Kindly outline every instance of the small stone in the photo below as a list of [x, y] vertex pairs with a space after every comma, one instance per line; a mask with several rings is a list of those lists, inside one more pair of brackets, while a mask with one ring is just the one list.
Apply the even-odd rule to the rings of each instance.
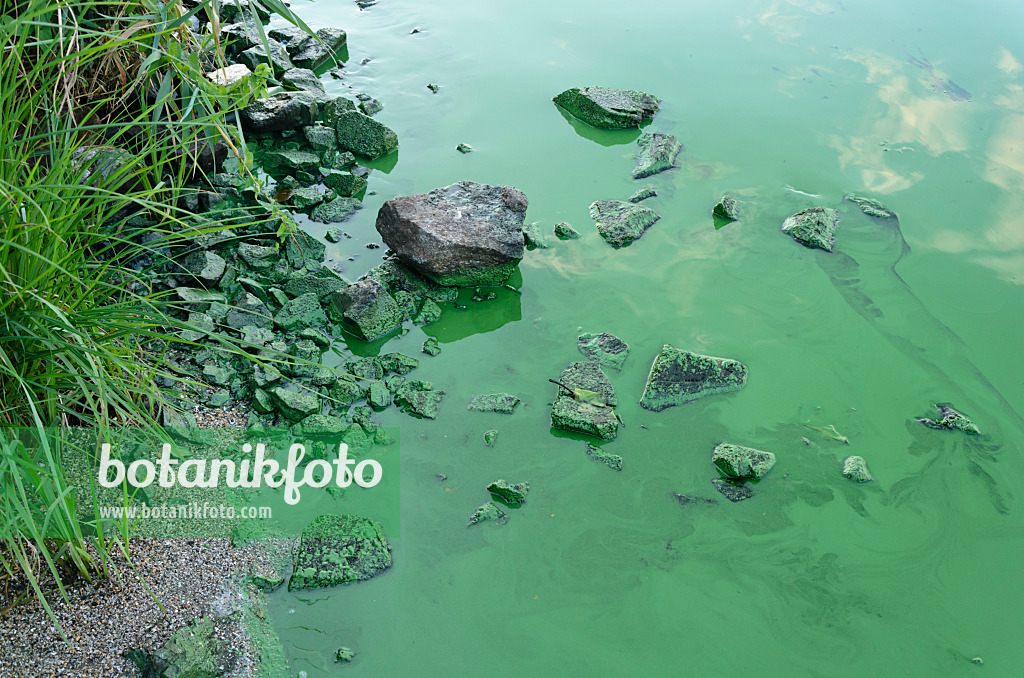
[[713, 209], [713, 216], [730, 221], [738, 220], [739, 214], [737, 205], [734, 199], [728, 196], [723, 196], [719, 203], [716, 204]]
[[876, 200], [868, 198], [860, 197], [851, 194], [844, 197], [845, 199], [855, 204], [867, 215], [880, 219], [898, 219], [897, 215]]
[[426, 325], [438, 321], [442, 314], [442, 308], [435, 302], [429, 298], [424, 301], [420, 310], [413, 320], [414, 324], [419, 325]]
[[622, 471], [623, 465], [623, 461], [621, 456], [609, 453], [603, 450], [603, 449], [588, 442], [586, 453], [592, 460], [603, 463], [613, 470], [618, 471]]
[[276, 408], [286, 418], [293, 421], [300, 421], [310, 415], [318, 413], [320, 409], [320, 402], [317, 396], [307, 393], [300, 393], [280, 387], [275, 387], [270, 392]]
[[398, 138], [394, 131], [385, 125], [361, 112], [355, 111], [341, 113], [337, 118], [335, 125], [339, 146], [343, 149], [371, 159], [386, 155], [398, 149]]
[[436, 94], [439, 90], [439, 85], [433, 83], [429, 83], [428, 82], [427, 87], [431, 92]]
[[208, 407], [215, 408], [225, 407], [230, 400], [230, 392], [224, 389], [220, 389], [209, 396], [206, 403]]
[[202, 374], [205, 381], [216, 386], [227, 386], [235, 374], [234, 370], [230, 368], [214, 365], [208, 365], [203, 368]]
[[497, 496], [501, 501], [507, 505], [519, 505], [525, 503], [527, 494], [529, 489], [529, 483], [525, 482], [516, 484], [511, 484], [503, 479], [499, 479], [489, 484], [486, 489], [493, 495]]
[[331, 310], [342, 319], [348, 329], [365, 341], [372, 341], [401, 327], [404, 315], [395, 300], [379, 282], [366, 278], [346, 288], [335, 291], [331, 298]]
[[441, 348], [436, 337], [427, 337], [429, 338], [423, 342], [422, 352], [432, 356], [436, 356], [441, 352]]
[[337, 195], [346, 197], [350, 197], [358, 194], [366, 190], [368, 183], [365, 178], [351, 173], [339, 172], [331, 172], [324, 177], [323, 183], [330, 188], [336, 191]]
[[246, 65], [254, 72], [262, 64], [268, 64], [274, 72], [275, 77], [281, 78], [286, 71], [295, 67], [290, 59], [285, 46], [275, 40], [267, 38], [267, 44], [269, 52], [261, 42], [245, 50], [238, 55], [238, 61]]
[[280, 178], [290, 174], [302, 172], [316, 172], [320, 164], [320, 156], [315, 153], [299, 150], [283, 149], [268, 152], [263, 157], [263, 166], [267, 173], [276, 178]]
[[578, 337], [577, 348], [589, 360], [620, 371], [629, 351], [628, 345], [620, 339], [608, 333], [585, 333]]
[[506, 523], [508, 518], [504, 512], [492, 501], [486, 503], [478, 508], [472, 515], [469, 520], [467, 526], [468, 527], [490, 520], [494, 520], [498, 525]]
[[495, 443], [498, 434], [498, 430], [489, 430], [484, 433], [484, 440], [485, 444], [489, 447], [493, 447]]
[[225, 272], [226, 266], [225, 260], [217, 254], [207, 251], [196, 251], [185, 257], [181, 264], [183, 270], [204, 286], [216, 286]]
[[245, 326], [250, 326], [269, 329], [273, 327], [273, 318], [265, 303], [251, 294], [246, 292], [238, 296], [226, 317], [226, 324], [232, 328], [239, 329]]
[[634, 90], [620, 90], [601, 87], [570, 88], [554, 97], [553, 101], [574, 116], [595, 127], [611, 129], [638, 128], [642, 122], [653, 118], [658, 109], [658, 99], [652, 95]]
[[861, 456], [848, 456], [843, 462], [842, 475], [847, 478], [859, 482], [866, 482], [874, 480], [868, 470], [866, 462]]
[[304, 33], [299, 37], [290, 41], [287, 46], [289, 53], [294, 64], [302, 68], [315, 70], [330, 59], [335, 58], [337, 53], [346, 45], [347, 36], [345, 31], [337, 28], [326, 27], [317, 30], [315, 38]]
[[316, 120], [319, 111], [316, 99], [307, 92], [280, 92], [265, 98], [257, 99], [239, 112], [244, 128], [249, 132], [266, 132], [288, 130], [310, 125]]
[[309, 92], [315, 96], [325, 94], [324, 86], [313, 71], [305, 68], [293, 68], [283, 73], [281, 77], [281, 83], [285, 88], [293, 90], [305, 91]]
[[395, 393], [395, 403], [403, 410], [413, 415], [429, 419], [436, 419], [441, 402], [446, 395], [444, 391], [434, 391], [430, 382], [416, 381], [408, 381]]
[[632, 174], [634, 180], [650, 176], [672, 168], [678, 155], [682, 149], [682, 145], [675, 136], [661, 133], [645, 133], [637, 140], [637, 154], [636, 165]]
[[730, 479], [761, 479], [774, 465], [776, 460], [773, 453], [727, 443], [722, 443], [715, 447], [711, 461]]
[[629, 198], [629, 202], [634, 203], [638, 203], [648, 198], [657, 196], [657, 191], [649, 187], [639, 189]]
[[331, 127], [322, 125], [312, 125], [303, 128], [303, 133], [308, 143], [319, 153], [335, 148], [337, 143], [335, 130]]
[[245, 65], [240, 63], [236, 63], [204, 74], [213, 83], [222, 87], [229, 88], [248, 79], [252, 75], [252, 71]]
[[351, 217], [361, 206], [360, 200], [349, 197], [338, 197], [333, 200], [321, 204], [314, 208], [310, 215], [311, 220], [322, 223], [340, 223], [345, 221]]
[[383, 104], [377, 99], [364, 94], [365, 98], [360, 97], [360, 102], [358, 105], [359, 110], [363, 112], [365, 115], [372, 116], [383, 110]]
[[660, 215], [650, 208], [619, 200], [599, 200], [590, 205], [590, 214], [601, 236], [611, 245], [616, 248], [621, 248], [630, 244], [641, 237], [645, 231], [659, 219]]
[[217, 292], [202, 290], [189, 287], [176, 287], [174, 291], [177, 298], [181, 303], [180, 307], [187, 311], [192, 312], [203, 313], [208, 312], [213, 304], [222, 303], [226, 301], [224, 294]]
[[331, 243], [338, 243], [341, 238], [341, 229], [337, 227], [332, 227], [327, 230], [325, 237], [326, 240]]
[[370, 383], [367, 393], [367, 402], [372, 409], [379, 411], [388, 407], [391, 403], [391, 394], [382, 381], [374, 381]]
[[286, 330], [327, 325], [327, 317], [322, 308], [317, 293], [309, 292], [287, 302], [274, 318], [275, 324]]
[[833, 252], [835, 233], [838, 222], [838, 213], [835, 209], [822, 207], [814, 207], [802, 211], [786, 219], [783, 224], [781, 230], [808, 248], [817, 248], [829, 252]]
[[261, 591], [268, 593], [273, 591], [280, 587], [284, 582], [284, 577], [268, 577], [256, 574], [252, 578], [252, 582], [255, 587]]
[[[560, 374], [558, 391], [552, 405], [551, 420], [552, 427], [592, 435], [605, 440], [610, 440], [616, 437], [619, 423], [618, 418], [613, 408], [617, 403], [613, 387], [597, 363], [587, 362], [579, 362], [571, 364]], [[587, 397], [576, 398], [577, 392]]]
[[579, 239], [581, 236], [571, 225], [565, 222], [561, 222], [554, 225], [554, 234], [561, 240], [570, 240]]
[[753, 497], [753, 490], [748, 486], [741, 484], [722, 478], [714, 478], [711, 482], [720, 493], [732, 502], [739, 502]]
[[518, 397], [507, 393], [493, 393], [484, 395], [474, 395], [466, 408], [471, 411], [500, 413], [505, 414], [512, 414], [517, 406], [521, 401]]
[[527, 249], [547, 249], [548, 245], [542, 233], [538, 223], [533, 222], [524, 224], [522, 228], [523, 232], [524, 240]]
[[456, 148], [457, 151], [464, 154], [470, 153], [474, 150], [472, 146], [468, 144], [464, 143], [459, 143]]
[[356, 656], [355, 651], [347, 647], [344, 646], [337, 649], [335, 656], [335, 661], [339, 663], [345, 663], [353, 661]]
[[286, 203], [294, 207], [298, 210], [303, 211], [322, 203], [325, 198], [324, 194], [319, 192], [316, 188], [310, 187], [301, 187], [291, 191]]

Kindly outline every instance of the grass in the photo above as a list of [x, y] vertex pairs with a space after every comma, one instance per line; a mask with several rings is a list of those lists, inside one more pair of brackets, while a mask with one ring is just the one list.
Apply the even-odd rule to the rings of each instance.
[[[82, 519], [62, 470], [62, 449], [51, 434], [57, 427], [82, 426], [102, 427], [157, 425], [162, 411], [174, 408], [174, 396], [158, 385], [167, 372], [162, 359], [183, 326], [153, 286], [161, 257], [202, 232], [223, 228], [217, 223], [185, 225], [188, 214], [177, 210], [202, 150], [222, 141], [245, 164], [241, 130], [226, 125], [224, 113], [246, 103], [235, 93], [223, 93], [202, 72], [224, 65], [214, 1], [205, 0], [191, 10], [179, 2], [102, 3], [31, 0], [0, 11], [0, 299], [0, 426], [32, 428], [29, 444], [11, 428], [0, 428], [0, 559], [7, 582], [23, 581], [50, 612], [41, 583], [47, 571], [63, 596], [67, 576], [106, 576], [114, 548], [127, 553], [128, 532], [107, 536]], [[215, 30], [198, 36], [186, 28], [193, 17], [204, 17]], [[263, 3], [284, 16], [294, 18], [283, 4], [273, 0]]]

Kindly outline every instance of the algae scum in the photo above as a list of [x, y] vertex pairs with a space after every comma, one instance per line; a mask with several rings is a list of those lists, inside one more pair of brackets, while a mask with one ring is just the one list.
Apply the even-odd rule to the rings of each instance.
[[[335, 214], [298, 222], [350, 282], [379, 267], [387, 247], [374, 226], [384, 202], [466, 182], [517, 188], [526, 198], [526, 249], [518, 266], [493, 258], [493, 276], [514, 270], [508, 288], [454, 269], [448, 279], [482, 285], [451, 296], [416, 296], [402, 333], [381, 335], [371, 312], [382, 297], [370, 281], [332, 306], [373, 342], [348, 338], [345, 354], [417, 357], [415, 372], [380, 371], [372, 422], [401, 428], [402, 532], [389, 536], [391, 567], [369, 579], [329, 588], [278, 590], [267, 596], [266, 611], [282, 641], [292, 675], [453, 676], [510, 671], [537, 676], [734, 675], [1012, 675], [1023, 659], [1015, 633], [1024, 622], [1020, 577], [1024, 370], [1018, 356], [1024, 309], [1022, 252], [1024, 44], [1012, 29], [1024, 18], [1009, 4], [990, 3], [985, 12], [947, 12], [925, 3], [731, 3], [711, 6], [658, 2], [633, 9], [615, 3], [461, 3], [325, 0], [291, 6], [310, 25], [342, 28], [348, 33], [348, 62], [321, 80], [330, 96], [346, 95], [398, 136], [398, 152], [380, 128], [367, 129], [375, 160], [358, 159], [368, 173], [338, 161]], [[619, 88], [603, 128], [581, 120], [593, 111], [572, 88]], [[386, 403], [404, 397], [405, 409], [437, 417], [413, 418]], [[394, 290], [394, 278], [379, 271], [365, 279]], [[272, 392], [267, 408], [291, 406]], [[356, 654], [337, 664], [339, 647]]]

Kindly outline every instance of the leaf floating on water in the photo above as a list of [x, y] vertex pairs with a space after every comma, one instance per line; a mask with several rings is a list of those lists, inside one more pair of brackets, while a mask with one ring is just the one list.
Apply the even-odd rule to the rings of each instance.
[[579, 402], [588, 403], [600, 407], [605, 407], [606, 405], [602, 400], [597, 400], [602, 397], [600, 393], [584, 389], [573, 389], [573, 398]]
[[293, 193], [293, 189], [282, 189], [276, 192], [274, 199], [276, 203], [284, 203], [288, 201], [291, 197]]

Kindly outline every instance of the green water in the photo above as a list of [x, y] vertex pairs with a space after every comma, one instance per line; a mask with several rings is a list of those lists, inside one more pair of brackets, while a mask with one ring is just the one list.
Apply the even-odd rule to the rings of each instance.
[[[399, 133], [400, 152], [376, 164], [364, 209], [344, 227], [354, 238], [327, 248], [356, 277], [380, 261], [373, 221], [383, 200], [465, 180], [517, 186], [529, 197], [528, 221], [573, 223], [584, 238], [528, 253], [521, 266], [522, 292], [446, 313], [425, 332], [442, 340], [442, 355], [423, 359], [417, 374], [449, 392], [438, 421], [417, 421], [391, 410], [379, 418], [402, 429], [402, 524], [392, 571], [370, 582], [318, 592], [272, 595], [268, 607], [294, 671], [316, 676], [478, 675], [917, 676], [1018, 675], [1022, 658], [1024, 523], [1021, 519], [1024, 367], [1019, 359], [1024, 311], [1024, 10], [1010, 2], [941, 7], [929, 2], [758, 1], [717, 3], [469, 2], [386, 0], [362, 12], [349, 0], [296, 1], [292, 7], [312, 24], [346, 28], [351, 58], [344, 80], [323, 79], [331, 92], [368, 91], [385, 103], [378, 117]], [[611, 374], [626, 427], [606, 449], [625, 458], [621, 474], [588, 460], [582, 440], [550, 430], [551, 377], [579, 357], [574, 342], [579, 331], [613, 332], [632, 346], [622, 374]], [[685, 146], [678, 168], [645, 180], [631, 181], [636, 132], [600, 133], [565, 118], [549, 100], [564, 88], [588, 85], [642, 89], [664, 100], [650, 130], [676, 134]], [[652, 414], [636, 406], [651, 361], [663, 343], [744, 362], [751, 373], [745, 389]], [[779, 461], [749, 501], [731, 505], [712, 489], [711, 449], [722, 440], [774, 451]], [[622, 199], [649, 183], [660, 195], [644, 203], [663, 215], [639, 242], [618, 252], [601, 241], [587, 215], [595, 199]], [[836, 254], [804, 249], [778, 231], [784, 217], [813, 204], [840, 208]], [[492, 479], [531, 482], [530, 501], [503, 526], [464, 527]], [[945, 400], [974, 417], [985, 437], [930, 431], [912, 420]], [[525, 401], [512, 417], [466, 412], [471, 395], [494, 390], [514, 392]], [[900, 215], [899, 228], [887, 227], [840, 201], [848, 191], [876, 197]], [[740, 199], [741, 221], [715, 230], [709, 211], [724, 191]], [[876, 481], [858, 486], [838, 474], [847, 454], [864, 455]], [[425, 331], [415, 327], [385, 348], [418, 355]], [[719, 499], [716, 506], [679, 506], [672, 491]], [[834, 426], [851, 440], [845, 447], [801, 426]], [[332, 651], [344, 644], [360, 653], [353, 665], [334, 665]], [[481, 438], [492, 427], [501, 431], [493, 450]], [[461, 141], [477, 149], [466, 156], [454, 150]], [[953, 81], [962, 89], [943, 92], [939, 81]]]

